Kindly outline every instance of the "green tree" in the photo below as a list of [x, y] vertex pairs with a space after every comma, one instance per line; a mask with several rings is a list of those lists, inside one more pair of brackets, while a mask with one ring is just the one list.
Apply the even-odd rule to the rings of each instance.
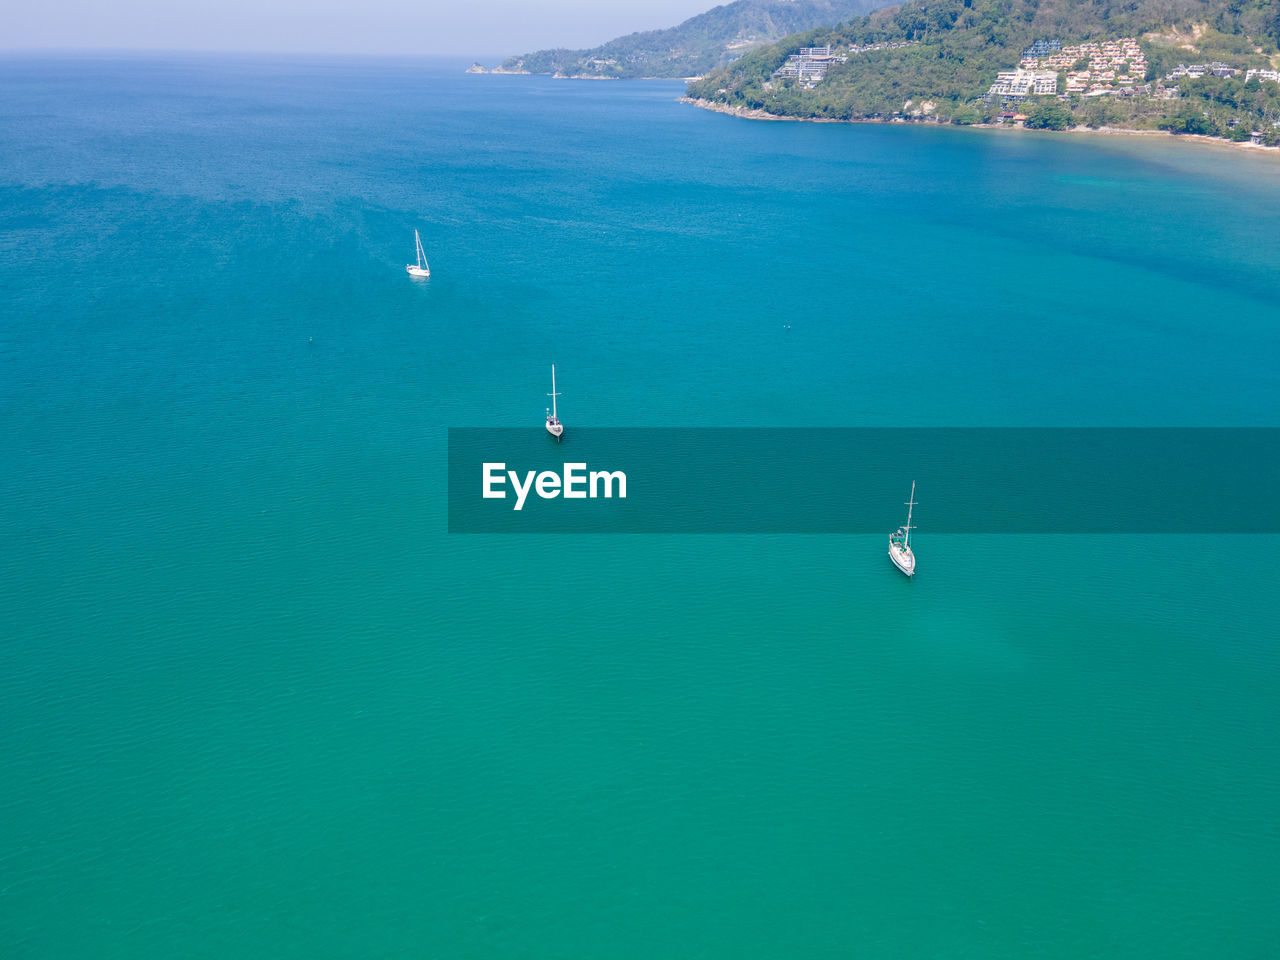
[[1227, 133], [1228, 139], [1237, 142], [1244, 142], [1249, 140], [1251, 136], [1251, 128], [1249, 124], [1245, 122], [1238, 122], [1235, 126], [1230, 128]]
[[1065, 105], [1053, 100], [1039, 102], [1028, 112], [1025, 126], [1034, 129], [1061, 130], [1067, 129], [1075, 125], [1075, 116]]
[[1174, 115], [1165, 118], [1159, 123], [1159, 128], [1178, 134], [1193, 134], [1213, 136], [1221, 135], [1216, 125], [1205, 113], [1203, 109], [1194, 103], [1188, 102], [1182, 104]]
[[1083, 117], [1087, 127], [1096, 128], [1110, 126], [1119, 122], [1124, 119], [1124, 114], [1109, 97], [1094, 97], [1083, 107]]

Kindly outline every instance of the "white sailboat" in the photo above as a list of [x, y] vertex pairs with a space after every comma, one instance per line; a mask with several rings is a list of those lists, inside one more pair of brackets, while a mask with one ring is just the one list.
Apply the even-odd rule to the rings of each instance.
[[410, 276], [422, 278], [426, 278], [430, 276], [430, 272], [425, 253], [418, 231], [415, 228], [415, 243], [417, 259], [417, 263], [405, 265], [407, 272]]
[[558, 419], [556, 408], [556, 399], [560, 394], [556, 391], [555, 376], [555, 367], [553, 363], [552, 368], [552, 383], [553, 389], [549, 395], [552, 399], [553, 403], [551, 408], [547, 411], [546, 428], [550, 434], [558, 439], [562, 436], [564, 429], [563, 425]]
[[912, 508], [916, 505], [914, 498], [915, 481], [913, 481], [910, 500], [906, 504], [908, 508], [907, 524], [889, 536], [889, 557], [896, 567], [908, 577], [913, 576], [915, 569], [915, 557], [909, 545], [909, 533], [912, 528], [911, 521]]

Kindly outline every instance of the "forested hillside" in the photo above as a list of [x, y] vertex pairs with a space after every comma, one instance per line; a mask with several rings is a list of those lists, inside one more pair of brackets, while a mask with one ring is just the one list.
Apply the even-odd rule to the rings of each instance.
[[[1039, 39], [1068, 45], [1135, 37], [1145, 57], [1145, 71], [1120, 95], [1071, 95], [1065, 91], [1066, 69], [1055, 96], [1030, 96], [1019, 104], [1030, 126], [1061, 127], [1079, 124], [1159, 128], [1245, 139], [1255, 130], [1269, 143], [1278, 139], [1274, 122], [1280, 119], [1280, 83], [1246, 78], [1248, 69], [1280, 69], [1280, 1], [1267, 0], [914, 0], [836, 26], [813, 29], [757, 50], [689, 85], [689, 96], [785, 116], [845, 118], [928, 118], [973, 123], [999, 118], [1002, 98], [982, 99], [1001, 71], [1015, 68], [1027, 47]], [[800, 48], [829, 45], [846, 60], [833, 63], [818, 83], [773, 75]], [[1217, 62], [1236, 71], [1235, 75], [1167, 78], [1179, 65]], [[866, 46], [891, 43], [910, 45], [865, 51]]]
[[882, 0], [738, 0], [702, 13], [673, 28], [634, 33], [588, 50], [552, 49], [508, 58], [497, 70], [505, 72], [526, 72], [567, 76], [632, 77], [685, 77], [703, 74], [714, 67], [730, 62], [750, 49], [823, 24], [834, 24], [882, 5]]

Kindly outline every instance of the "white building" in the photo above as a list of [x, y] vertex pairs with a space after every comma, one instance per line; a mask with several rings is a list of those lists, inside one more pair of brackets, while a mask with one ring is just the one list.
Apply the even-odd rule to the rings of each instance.
[[1014, 97], [1024, 97], [1030, 95], [1056, 95], [1058, 75], [1055, 71], [1018, 69], [998, 72], [996, 81], [989, 90], [989, 96]]
[[842, 63], [847, 61], [847, 56], [833, 54], [831, 46], [803, 48], [798, 53], [789, 57], [782, 67], [773, 73], [774, 77], [798, 79], [802, 84], [811, 89], [813, 85], [821, 81], [829, 67], [834, 63]]

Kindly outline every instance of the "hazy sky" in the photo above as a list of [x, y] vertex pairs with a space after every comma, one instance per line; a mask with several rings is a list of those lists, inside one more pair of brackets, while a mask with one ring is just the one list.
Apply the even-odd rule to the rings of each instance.
[[493, 58], [552, 46], [589, 47], [629, 32], [671, 26], [719, 4], [717, 0], [399, 0], [210, 0], [201, 4], [188, 0], [23, 0], [8, 7], [0, 33], [0, 49], [75, 48], [437, 54]]

